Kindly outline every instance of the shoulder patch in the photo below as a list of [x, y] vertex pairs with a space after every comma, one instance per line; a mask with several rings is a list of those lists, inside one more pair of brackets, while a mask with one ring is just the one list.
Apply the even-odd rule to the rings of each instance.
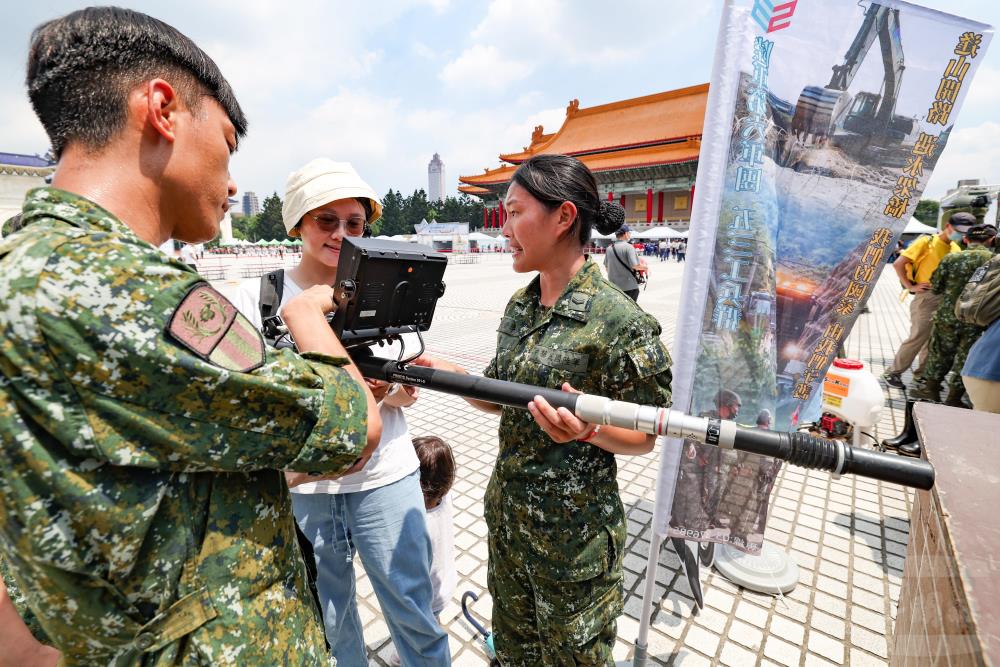
[[627, 353], [635, 368], [638, 377], [643, 378], [668, 370], [671, 364], [669, 356], [659, 339], [629, 348]]
[[167, 334], [174, 340], [203, 360], [228, 370], [243, 372], [249, 372], [263, 365], [265, 358], [265, 345], [260, 332], [223, 295], [206, 283], [202, 282], [196, 284], [187, 294], [172, 314], [167, 326]]

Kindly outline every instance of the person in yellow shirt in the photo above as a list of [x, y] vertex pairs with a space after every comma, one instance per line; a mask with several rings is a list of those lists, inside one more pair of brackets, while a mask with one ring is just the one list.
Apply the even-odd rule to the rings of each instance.
[[910, 306], [910, 334], [900, 345], [892, 364], [882, 376], [889, 386], [905, 388], [901, 375], [910, 368], [915, 358], [919, 356], [918, 365], [913, 374], [915, 379], [921, 376], [928, 356], [928, 342], [931, 331], [931, 320], [941, 300], [941, 296], [931, 292], [931, 277], [944, 257], [949, 253], [962, 251], [958, 243], [971, 226], [976, 225], [976, 219], [971, 213], [959, 212], [953, 214], [939, 234], [919, 237], [900, 253], [893, 266], [903, 286], [914, 296]]

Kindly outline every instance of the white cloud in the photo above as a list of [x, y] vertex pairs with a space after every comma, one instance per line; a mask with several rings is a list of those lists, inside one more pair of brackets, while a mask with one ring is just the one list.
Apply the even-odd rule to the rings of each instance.
[[710, 3], [697, 3], [685, 9], [684, 21], [677, 21], [676, 10], [670, 3], [624, 0], [612, 6], [597, 0], [537, 0], [527, 3], [510, 0], [491, 0], [484, 17], [470, 33], [470, 45], [441, 71], [441, 79], [453, 86], [466, 86], [501, 94], [510, 84], [523, 80], [536, 72], [555, 67], [608, 69], [630, 65], [639, 66], [649, 55], [663, 50], [686, 24], [697, 22], [713, 11]]
[[0, 92], [0, 106], [4, 111], [4, 118], [0, 126], [0, 150], [7, 152], [14, 152], [28, 154], [43, 154], [48, 150], [49, 142], [42, 126], [35, 115], [28, 101], [27, 96], [22, 90]]
[[974, 127], [960, 129], [952, 133], [942, 156], [938, 162], [923, 196], [930, 199], [938, 199], [945, 194], [947, 190], [956, 186], [958, 180], [978, 178], [988, 184], [998, 184], [1000, 180], [1000, 153], [997, 149], [1000, 144], [1000, 123], [988, 121]]
[[[518, 149], [528, 143], [534, 126], [542, 123], [550, 133], [559, 127], [565, 115], [564, 106], [539, 110], [538, 94], [530, 92], [507, 104], [485, 106], [473, 111], [461, 111], [445, 106], [408, 107], [402, 98], [354, 89], [343, 88], [311, 110], [289, 111], [279, 119], [262, 121], [248, 137], [233, 162], [233, 172], [241, 189], [256, 189], [262, 195], [282, 186], [284, 176], [311, 159], [321, 156], [350, 161], [380, 195], [391, 187], [409, 194], [416, 187], [427, 188], [426, 171], [428, 162], [434, 152], [440, 153], [446, 164], [448, 194], [457, 195], [458, 176], [481, 173], [483, 168], [497, 166], [499, 153]], [[274, 183], [261, 193], [258, 183]]]
[[444, 12], [449, 9], [450, 5], [450, 0], [425, 0], [426, 4], [432, 8], [436, 13], [440, 14]]
[[492, 45], [486, 46], [478, 44], [466, 50], [457, 58], [445, 65], [439, 77], [449, 86], [473, 90], [486, 90], [503, 91], [512, 83], [522, 80], [532, 73], [534, 67], [528, 62], [507, 57], [498, 47]]
[[[283, 187], [286, 174], [319, 154], [352, 161], [377, 190], [426, 188], [426, 165], [434, 151], [440, 152], [447, 165], [449, 191], [454, 192], [459, 175], [481, 173], [483, 167], [498, 165], [498, 153], [515, 151], [528, 144], [535, 124], [552, 133], [561, 125], [569, 97], [578, 97], [587, 105], [615, 99], [593, 79], [631, 58], [632, 65], [614, 76], [618, 82], [645, 68], [642, 85], [669, 87], [670, 82], [640, 60], [651, 43], [659, 56], [670, 37], [708, 9], [688, 7], [681, 22], [664, 3], [624, 0], [613, 8], [593, 0], [540, 0], [531, 3], [500, 0], [468, 6], [447, 0], [381, 0], [375, 4], [305, 0], [290, 5], [262, 0], [182, 0], [166, 7], [147, 0], [125, 0], [126, 4], [161, 18], [191, 37], [214, 58], [232, 84], [250, 120], [250, 131], [233, 161], [232, 172], [240, 188], [266, 194]], [[19, 75], [0, 77], [0, 103], [6, 112], [0, 130], [0, 150], [43, 153], [48, 143], [25, 98]], [[60, 12], [27, 3], [11, 13], [0, 27], [0, 36], [14, 58], [23, 63], [23, 45], [33, 25]], [[569, 72], [562, 65], [583, 65]]]
[[980, 66], [976, 72], [966, 97], [962, 105], [959, 117], [962, 121], [967, 120], [972, 124], [977, 124], [986, 118], [995, 118], [1000, 107], [1000, 68], [985, 66]]
[[440, 56], [440, 54], [425, 43], [418, 40], [412, 43], [411, 48], [412, 53], [419, 58], [426, 60], [434, 60]]
[[598, 64], [604, 66], [612, 66], [641, 59], [652, 48], [663, 49], [672, 35], [711, 12], [710, 3], [694, 3], [684, 8], [684, 21], [678, 21], [676, 6], [670, 3], [623, 0], [612, 7], [605, 2], [594, 0], [535, 0], [529, 4], [510, 0], [492, 0], [485, 16], [470, 36], [475, 43], [496, 43], [506, 50], [532, 61], [537, 55], [571, 65]]
[[266, 115], [245, 141], [233, 162], [233, 172], [241, 189], [253, 189], [260, 183], [272, 183], [271, 189], [284, 185], [284, 176], [314, 158], [322, 156], [337, 160], [350, 161], [375, 186], [375, 175], [382, 172], [381, 166], [389, 163], [400, 149], [396, 139], [401, 99], [379, 96], [360, 90], [342, 89], [310, 109], [292, 111], [280, 116]]

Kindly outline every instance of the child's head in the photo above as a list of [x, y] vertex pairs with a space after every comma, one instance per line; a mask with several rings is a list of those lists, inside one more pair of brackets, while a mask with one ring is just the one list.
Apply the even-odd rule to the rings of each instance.
[[438, 505], [441, 500], [451, 488], [455, 480], [456, 466], [451, 447], [440, 438], [435, 436], [423, 436], [412, 439], [420, 465], [420, 482], [425, 501], [425, 507], [429, 509]]

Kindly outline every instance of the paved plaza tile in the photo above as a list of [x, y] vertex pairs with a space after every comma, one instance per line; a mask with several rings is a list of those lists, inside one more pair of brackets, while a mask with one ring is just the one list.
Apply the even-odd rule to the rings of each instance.
[[[833, 480], [828, 474], [784, 466], [774, 488], [766, 539], [785, 549], [799, 566], [799, 585], [783, 598], [744, 591], [711, 570], [700, 573], [706, 607], [699, 615], [692, 614], [693, 598], [677, 558], [668, 544], [661, 549], [649, 643], [649, 665], [886, 665], [908, 538], [912, 493], [899, 486], [850, 477]], [[498, 418], [478, 412], [458, 398], [426, 390], [406, 413], [412, 435], [438, 435], [453, 445], [459, 474], [454, 489], [456, 552], [459, 580], [454, 598], [441, 617], [450, 635], [454, 665], [483, 665], [488, 662], [458, 604], [464, 590], [481, 596], [473, 610], [482, 623], [489, 626], [491, 600], [486, 588], [486, 533], [482, 499], [497, 451]], [[445, 276], [447, 287], [426, 340], [428, 351], [480, 373], [493, 355], [497, 325], [508, 298], [530, 278], [513, 272], [507, 255], [484, 255], [474, 264], [450, 264]], [[619, 484], [628, 519], [625, 614], [619, 619], [615, 659], [630, 666], [638, 630], [660, 447], [647, 456], [619, 457]], [[874, 374], [881, 374], [908, 329], [908, 311], [898, 298], [899, 284], [890, 270], [881, 278], [870, 301], [870, 312], [861, 315], [846, 343], [848, 356], [865, 360]], [[651, 280], [638, 302], [662, 323], [664, 342], [672, 349], [684, 264], [651, 260]], [[389, 634], [370, 586], [358, 562], [358, 589], [372, 665], [389, 665]], [[894, 435], [901, 428], [903, 403], [899, 390], [892, 390], [875, 437], [880, 439]]]

